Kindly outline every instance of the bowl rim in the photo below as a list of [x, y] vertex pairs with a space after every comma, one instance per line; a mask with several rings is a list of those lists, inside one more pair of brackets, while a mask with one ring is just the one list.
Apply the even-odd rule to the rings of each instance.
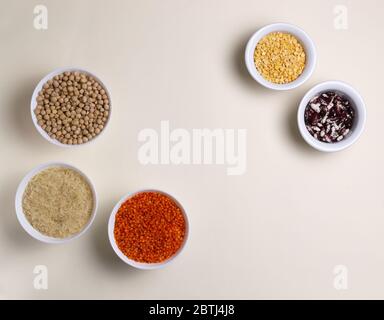
[[[98, 199], [96, 190], [94, 185], [90, 178], [82, 171], [76, 167], [70, 164], [62, 162], [46, 162], [35, 167], [26, 174], [21, 181], [18, 186], [15, 197], [15, 207], [17, 219], [24, 230], [26, 232], [35, 239], [48, 244], [58, 244], [67, 243], [85, 234], [90, 228], [96, 217], [98, 206]], [[62, 167], [74, 170], [76, 172], [82, 176], [89, 185], [91, 189], [94, 203], [90, 219], [88, 221], [81, 231], [75, 234], [65, 238], [57, 238], [49, 236], [43, 234], [33, 227], [25, 216], [22, 207], [22, 199], [26, 188], [31, 179], [37, 174], [51, 167]]]
[[[114, 251], [120, 259], [129, 265], [135, 268], [143, 270], [150, 270], [159, 269], [164, 267], [174, 261], [178, 257], [179, 257], [184, 250], [188, 241], [190, 230], [190, 225], [189, 220], [183, 205], [173, 196], [167, 192], [157, 189], [151, 188], [146, 189], [142, 189], [125, 194], [116, 204], [113, 209], [110, 215], [108, 223], [108, 237], [111, 245]], [[166, 260], [162, 262], [156, 263], [144, 263], [138, 262], [127, 257], [118, 247], [115, 240], [114, 235], [115, 217], [118, 210], [125, 201], [134, 196], [138, 194], [145, 192], [154, 192], [159, 193], [168, 197], [176, 203], [181, 210], [185, 221], [185, 234], [183, 242], [177, 252], [172, 256]]]
[[[91, 72], [85, 69], [77, 67], [64, 67], [55, 69], [46, 75], [39, 81], [34, 90], [31, 99], [30, 105], [30, 109], [32, 120], [37, 131], [49, 142], [55, 145], [66, 148], [79, 147], [92, 143], [104, 133], [110, 121], [112, 113], [112, 103], [110, 91], [103, 81], [97, 76]], [[61, 74], [65, 72], [75, 72], [77, 71], [86, 74], [94, 78], [98, 81], [105, 91], [108, 97], [110, 106], [108, 118], [102, 131], [92, 139], [84, 143], [74, 145], [64, 144], [57, 140], [52, 138], [41, 128], [35, 115], [34, 111], [37, 105], [36, 99], [44, 84], [55, 76]]]
[[[304, 140], [311, 146], [319, 151], [326, 152], [335, 152], [343, 150], [349, 147], [358, 140], [364, 130], [366, 121], [366, 107], [363, 99], [359, 92], [350, 85], [345, 82], [336, 80], [330, 80], [318, 84], [309, 89], [303, 97], [300, 102], [297, 113], [297, 120], [299, 131]], [[354, 123], [351, 131], [353, 133], [347, 136], [341, 142], [329, 143], [322, 142], [314, 138], [309, 132], [306, 127], [304, 119], [304, 114], [308, 103], [314, 96], [325, 91], [336, 91], [347, 96], [353, 105], [357, 117], [356, 118], [357, 122]]]
[[[317, 62], [317, 54], [315, 44], [309, 35], [302, 29], [292, 24], [279, 22], [266, 25], [256, 31], [249, 39], [245, 51], [245, 63], [248, 71], [254, 80], [266, 88], [279, 91], [290, 90], [298, 87], [307, 81], [312, 75], [315, 69]], [[306, 55], [306, 64], [303, 72], [297, 79], [289, 83], [283, 84], [279, 84], [273, 83], [265, 79], [258, 71], [254, 62], [254, 52], [258, 43], [263, 37], [272, 32], [280, 32], [278, 31], [291, 34], [297, 38], [304, 48]]]

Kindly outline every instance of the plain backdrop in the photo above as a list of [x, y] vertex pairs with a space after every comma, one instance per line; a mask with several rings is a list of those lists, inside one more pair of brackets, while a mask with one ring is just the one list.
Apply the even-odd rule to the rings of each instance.
[[[384, 208], [383, 187], [384, 171], [383, 128], [384, 110], [383, 103], [384, 43], [382, 39], [384, 1], [316, 0], [183, 0], [43, 1], [48, 9], [48, 30], [35, 30], [33, 9], [40, 1], [0, 0], [0, 148], [0, 298], [46, 299], [63, 298], [179, 299], [354, 298], [383, 298], [384, 271]], [[14, 208], [15, 191], [22, 177], [35, 166], [48, 161], [64, 161], [79, 167], [93, 180], [99, 194], [100, 206], [94, 223], [86, 235], [66, 245], [49, 245], [38, 242], [27, 235], [17, 221]], [[185, 205], [191, 224], [190, 238], [184, 253], [169, 267], [155, 271], [137, 271], [124, 264], [113, 252], [107, 239], [107, 221], [114, 205], [125, 193], [143, 188], [157, 188], [170, 192]], [[92, 72], [105, 82], [112, 95], [112, 119], [104, 135], [93, 144], [74, 149], [59, 148], [46, 142], [33, 127], [29, 109], [32, 91], [40, 79], [55, 68], [77, 65]], [[247, 170], [243, 176], [228, 176], [224, 165], [141, 165], [136, 156], [140, 145], [136, 136], [144, 128], [160, 129], [160, 120], [169, 120], [171, 128], [212, 128], [247, 129]], [[300, 99], [313, 85], [326, 80], [342, 80], [352, 85], [362, 94], [367, 106], [367, 127], [359, 141], [349, 149], [335, 154], [324, 154], [313, 150], [304, 143], [297, 130], [296, 113]], [[274, 22], [289, 22], [302, 28], [314, 39], [318, 54], [318, 63], [313, 76], [302, 86], [290, 92], [275, 92], [262, 88], [248, 75], [243, 62], [244, 48], [249, 37], [261, 26]], [[35, 290], [33, 286], [35, 265], [45, 265], [48, 269], [48, 290]], [[348, 290], [335, 290], [333, 268], [342, 264], [348, 269]], [[336, 30], [334, 7], [341, 3], [348, 9], [348, 30]]]

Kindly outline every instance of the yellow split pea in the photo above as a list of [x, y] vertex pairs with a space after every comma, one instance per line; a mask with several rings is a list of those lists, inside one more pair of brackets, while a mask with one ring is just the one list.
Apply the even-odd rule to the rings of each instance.
[[302, 73], [305, 67], [306, 61], [306, 55], [303, 47], [296, 37], [288, 33], [274, 32], [263, 37], [257, 44], [254, 54], [254, 59], [255, 65], [259, 73], [267, 80], [273, 83], [280, 84], [284, 84], [289, 83], [297, 79]]

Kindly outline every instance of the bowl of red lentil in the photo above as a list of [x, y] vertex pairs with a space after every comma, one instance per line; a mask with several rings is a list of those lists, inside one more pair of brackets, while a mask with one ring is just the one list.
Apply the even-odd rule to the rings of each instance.
[[83, 145], [94, 141], [104, 132], [111, 116], [111, 96], [106, 86], [97, 76], [86, 70], [79, 68], [59, 68], [46, 75], [36, 86], [31, 99], [31, 112], [32, 120], [37, 130], [46, 140], [55, 145], [63, 147], [70, 147]]
[[189, 230], [189, 225], [186, 213], [179, 201], [169, 194], [163, 191], [148, 189], [127, 194], [116, 204], [110, 216], [108, 227], [108, 234], [111, 245], [118, 257], [127, 264], [136, 268], [146, 270], [157, 269], [165, 266], [172, 262], [183, 250], [187, 241]]
[[258, 83], [267, 88], [275, 90], [288, 90], [296, 88], [306, 82], [312, 74], [315, 68], [317, 55], [314, 44], [310, 37], [301, 29], [293, 25], [285, 23], [274, 23], [261, 28], [252, 35], [247, 44], [245, 52], [245, 64], [250, 74]]

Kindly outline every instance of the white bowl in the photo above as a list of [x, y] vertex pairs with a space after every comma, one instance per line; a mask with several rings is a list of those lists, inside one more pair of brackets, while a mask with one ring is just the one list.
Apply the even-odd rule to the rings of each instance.
[[[72, 67], [73, 68], [60, 68], [53, 71], [44, 77], [38, 84], [35, 88], [31, 100], [31, 112], [32, 120], [38, 132], [49, 142], [58, 146], [65, 147], [76, 147], [88, 144], [94, 141], [104, 133], [109, 122], [111, 117], [112, 105], [111, 96], [107, 88], [101, 80], [96, 76], [90, 72], [86, 70], [80, 68], [76, 68]], [[60, 74], [64, 72], [76, 72], [76, 71], [87, 74], [88, 76], [92, 76], [94, 78], [98, 81], [105, 91], [108, 97], [110, 106], [109, 113], [107, 121], [104, 126], [103, 130], [97, 135], [95, 137], [84, 143], [74, 145], [64, 144], [57, 140], [52, 138], [42, 129], [38, 123], [38, 121], [34, 112], [35, 108], [37, 107], [37, 103], [36, 99], [43, 86], [47, 81]]]
[[[147, 270], [151, 270], [161, 268], [167, 265], [173, 261], [183, 250], [187, 241], [189, 234], [189, 224], [187, 216], [185, 211], [183, 207], [174, 197], [169, 194], [165, 192], [153, 189], [145, 189], [147, 190], [142, 190], [131, 193], [129, 193], [123, 197], [121, 199], [114, 207], [109, 219], [108, 228], [108, 232], [109, 240], [113, 249], [120, 259], [124, 261], [125, 263], [134, 267], [138, 269]], [[184, 239], [182, 244], [178, 250], [173, 256], [162, 262], [158, 263], [144, 263], [138, 262], [127, 257], [118, 247], [116, 243], [114, 235], [115, 219], [116, 214], [123, 203], [130, 198], [137, 194], [141, 193], [143, 192], [154, 192], [162, 194], [168, 197], [174, 201], [178, 206], [181, 210], [184, 217], [185, 223], [185, 234]]]
[[[18, 220], [23, 228], [29, 235], [38, 240], [47, 243], [53, 244], [66, 243], [74, 239], [79, 237], [85, 233], [89, 228], [94, 220], [97, 211], [98, 203], [97, 196], [94, 185], [88, 177], [81, 171], [75, 167], [68, 164], [57, 162], [52, 162], [50, 163], [42, 164], [31, 170], [22, 180], [19, 185], [16, 193], [15, 202], [16, 213]], [[66, 238], [57, 238], [48, 236], [41, 233], [33, 227], [27, 219], [23, 211], [22, 206], [22, 201], [24, 192], [29, 182], [35, 175], [44, 170], [53, 167], [63, 167], [74, 170], [78, 173], [84, 178], [91, 188], [94, 202], [94, 204], [91, 216], [89, 220], [82, 230], [78, 233]]]
[[[327, 152], [333, 152], [342, 150], [350, 146], [358, 139], [362, 132], [363, 132], [366, 120], [366, 110], [364, 102], [360, 94], [356, 90], [346, 83], [339, 81], [328, 81], [319, 84], [309, 90], [301, 100], [298, 110], [297, 118], [299, 130], [302, 136], [307, 143], [314, 148], [320, 151]], [[355, 112], [354, 122], [349, 134], [344, 139], [339, 142], [331, 143], [322, 142], [313, 137], [307, 129], [306, 127], [304, 118], [305, 110], [309, 101], [315, 96], [326, 91], [333, 91], [338, 92], [346, 96], [349, 100]]]
[[[254, 33], [247, 44], [245, 52], [245, 60], [246, 66], [251, 76], [260, 84], [267, 88], [275, 90], [288, 90], [296, 88], [305, 82], [312, 74], [315, 68], [317, 56], [314, 44], [310, 37], [302, 30], [294, 25], [283, 23], [276, 23], [265, 26]], [[273, 83], [267, 80], [260, 74], [255, 65], [254, 58], [254, 54], [257, 44], [263, 37], [272, 32], [279, 32], [288, 33], [296, 37], [301, 44], [302, 44], [306, 54], [306, 65], [301, 75], [295, 80], [286, 84], [279, 84]]]

